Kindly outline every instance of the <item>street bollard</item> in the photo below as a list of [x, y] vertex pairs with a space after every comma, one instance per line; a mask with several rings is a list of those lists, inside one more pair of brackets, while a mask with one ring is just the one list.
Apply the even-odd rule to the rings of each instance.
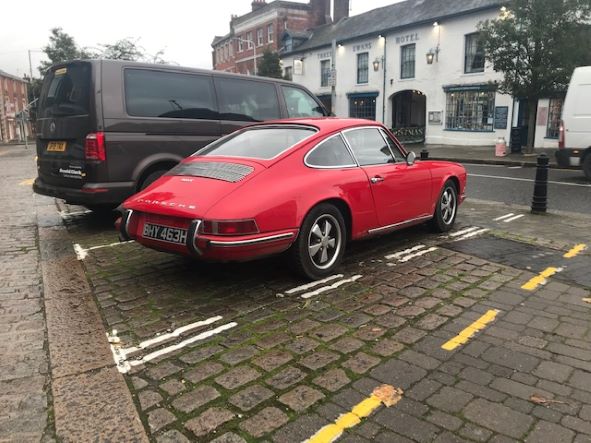
[[429, 156], [429, 153], [427, 149], [422, 149], [420, 153], [420, 159], [423, 160], [427, 160]]
[[534, 214], [541, 214], [546, 213], [547, 207], [547, 189], [548, 179], [549, 159], [546, 154], [543, 153], [537, 157], [537, 165], [533, 197], [531, 211]]

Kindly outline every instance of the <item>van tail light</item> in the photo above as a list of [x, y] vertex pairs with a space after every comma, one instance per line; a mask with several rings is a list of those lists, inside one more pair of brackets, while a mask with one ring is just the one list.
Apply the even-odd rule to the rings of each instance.
[[202, 224], [201, 231], [203, 234], [216, 235], [223, 235], [234, 236], [254, 234], [258, 233], [259, 231], [258, 227], [254, 219], [248, 219], [246, 220], [231, 220], [223, 221], [205, 220]]
[[85, 143], [85, 156], [86, 160], [106, 161], [105, 142], [105, 137], [104, 132], [97, 132], [95, 133], [90, 133], [86, 136]]
[[559, 131], [558, 148], [561, 149], [565, 149], [566, 144], [565, 143], [565, 134], [564, 121], [561, 120], [560, 123], [559, 127]]

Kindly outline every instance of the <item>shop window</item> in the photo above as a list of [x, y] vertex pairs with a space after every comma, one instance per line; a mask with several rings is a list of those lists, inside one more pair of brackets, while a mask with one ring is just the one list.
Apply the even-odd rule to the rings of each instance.
[[367, 95], [359, 94], [349, 95], [349, 116], [352, 118], [360, 118], [372, 120], [375, 120], [376, 114], [376, 100], [377, 94]]
[[415, 62], [416, 44], [410, 44], [401, 47], [401, 79], [407, 79], [415, 77]]
[[485, 58], [484, 49], [479, 40], [479, 33], [473, 33], [465, 36], [465, 66], [464, 73], [475, 73], [484, 72]]
[[320, 62], [321, 76], [321, 87], [325, 87], [329, 86], [330, 66], [330, 60], [323, 60]]
[[446, 110], [446, 129], [450, 130], [473, 131], [493, 131], [495, 95], [495, 91], [471, 90], [456, 90], [452, 91], [447, 91]]
[[547, 127], [546, 138], [558, 138], [562, 108], [564, 102], [564, 98], [551, 98], [549, 104], [548, 118]]
[[364, 53], [357, 54], [357, 84], [368, 84], [368, 52]]

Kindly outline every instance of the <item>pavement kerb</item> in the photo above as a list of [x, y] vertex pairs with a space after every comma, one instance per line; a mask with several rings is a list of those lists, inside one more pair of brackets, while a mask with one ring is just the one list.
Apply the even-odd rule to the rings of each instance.
[[[521, 161], [513, 160], [479, 159], [459, 158], [441, 157], [429, 156], [429, 160], [440, 160], [468, 164], [494, 165], [507, 166], [535, 167], [538, 166], [536, 162]], [[568, 168], [562, 167], [556, 164], [549, 163], [549, 168], [554, 169], [576, 170], [580, 168]]]
[[149, 442], [124, 378], [116, 369], [106, 337], [106, 332], [83, 268], [74, 253], [68, 233], [56, 211], [56, 206], [52, 205], [37, 205], [40, 253], [43, 282], [43, 293], [47, 322], [53, 403], [56, 436], [59, 441], [69, 442], [102, 441], [109, 440], [116, 441]]

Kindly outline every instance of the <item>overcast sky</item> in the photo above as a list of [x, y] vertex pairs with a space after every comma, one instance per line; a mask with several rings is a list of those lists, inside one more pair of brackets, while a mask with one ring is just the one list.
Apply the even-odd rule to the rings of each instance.
[[[48, 42], [51, 27], [60, 27], [74, 38], [78, 45], [84, 47], [95, 47], [101, 43], [112, 43], [123, 38], [139, 39], [138, 45], [148, 54], [154, 54], [161, 50], [165, 51], [163, 58], [185, 66], [205, 68], [211, 68], [211, 41], [215, 35], [223, 35], [229, 32], [229, 22], [231, 14], [243, 15], [251, 10], [251, 0], [188, 0], [166, 2], [151, 0], [103, 0], [96, 2], [65, 0], [58, 1], [31, 0], [3, 2], [0, 29], [0, 70], [19, 76], [29, 72], [28, 50], [31, 50], [34, 77], [40, 76], [36, 68], [43, 57], [41, 50]], [[394, 3], [400, 0], [350, 0], [351, 16], [379, 7]], [[308, 0], [295, 0], [306, 4]]]

